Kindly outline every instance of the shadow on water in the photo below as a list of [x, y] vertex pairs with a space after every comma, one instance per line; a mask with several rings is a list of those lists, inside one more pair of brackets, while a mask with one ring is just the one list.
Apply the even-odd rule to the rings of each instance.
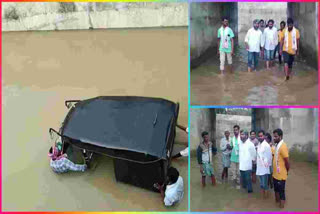
[[267, 70], [265, 66], [265, 62], [259, 56], [259, 64], [256, 72], [247, 73], [247, 53], [242, 42], [235, 47], [235, 54], [233, 57], [233, 74], [226, 65], [225, 75], [220, 75], [220, 61], [218, 55], [215, 53], [204, 63], [191, 71], [191, 104], [196, 105], [278, 105], [317, 105], [318, 74], [317, 70], [308, 66], [302, 57], [296, 57], [293, 67], [293, 77], [287, 82], [284, 81], [285, 76], [283, 71], [284, 67], [283, 63], [279, 64], [277, 56], [275, 65], [271, 69]]

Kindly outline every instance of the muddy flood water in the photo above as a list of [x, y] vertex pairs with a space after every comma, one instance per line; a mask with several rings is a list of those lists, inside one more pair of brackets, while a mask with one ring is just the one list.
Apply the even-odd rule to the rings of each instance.
[[[289, 211], [298, 211], [302, 212], [311, 211], [316, 212], [318, 209], [318, 166], [310, 163], [302, 162], [296, 162], [290, 161], [290, 169], [288, 178], [286, 182], [286, 202], [284, 210], [275, 205], [274, 189], [271, 189], [269, 199], [262, 199], [260, 193], [259, 178], [253, 186], [253, 193], [249, 197], [247, 192], [243, 189], [239, 190], [234, 187], [232, 181], [228, 183], [221, 183], [221, 172], [217, 171], [214, 172], [217, 179], [217, 186], [212, 186], [208, 178], [206, 187], [201, 187], [201, 177], [198, 163], [197, 165], [196, 157], [191, 157], [190, 187], [191, 195], [191, 211], [211, 211], [215, 212], [222, 211]], [[215, 160], [214, 169], [217, 169], [217, 160]]]
[[[165, 98], [180, 103], [180, 112], [178, 122], [182, 125], [186, 126], [188, 122], [188, 52], [188, 31], [186, 27], [180, 28], [165, 28], [121, 30], [102, 30], [35, 32], [19, 32], [3, 33], [3, 61], [2, 77], [3, 101], [2, 111], [3, 115], [2, 162], [2, 207], [4, 211], [127, 211], [186, 211], [188, 206], [187, 190], [188, 178], [187, 174], [188, 164], [186, 157], [173, 162], [173, 166], [177, 167], [184, 180], [185, 196], [181, 202], [172, 208], [166, 208], [161, 201], [160, 194], [115, 181], [113, 159], [99, 155], [97, 167], [84, 173], [69, 173], [61, 175], [55, 174], [49, 166], [49, 160], [47, 154], [50, 147], [48, 129], [52, 127], [58, 130], [67, 112], [64, 101], [70, 99], [85, 99], [105, 95], [129, 95], [159, 97]], [[175, 144], [179, 145], [187, 143], [187, 135], [178, 130]]]
[[302, 57], [296, 57], [293, 68], [294, 75], [289, 81], [285, 82], [284, 68], [284, 64], [279, 64], [277, 58], [277, 63], [269, 70], [266, 69], [265, 62], [260, 59], [257, 72], [248, 73], [247, 64], [247, 52], [240, 42], [240, 46], [235, 49], [235, 56], [233, 56], [233, 74], [230, 71], [227, 65], [225, 69], [225, 75], [220, 75], [220, 62], [219, 57], [216, 53], [212, 53], [212, 56], [208, 58], [206, 62], [191, 70], [191, 104], [194, 105], [318, 105], [318, 71], [314, 68], [308, 66]]

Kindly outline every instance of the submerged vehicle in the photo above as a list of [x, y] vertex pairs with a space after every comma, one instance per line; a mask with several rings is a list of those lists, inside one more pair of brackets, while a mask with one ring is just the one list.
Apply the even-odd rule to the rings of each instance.
[[[175, 103], [165, 99], [158, 98], [127, 96], [102, 96], [85, 100], [69, 100], [64, 102], [69, 111], [58, 133], [61, 137], [64, 148], [70, 145], [77, 147], [85, 151], [95, 154], [102, 154], [113, 158], [114, 162], [114, 167], [116, 180], [134, 185], [140, 187], [155, 191], [154, 186], [155, 183], [164, 183], [171, 158], [175, 136], [175, 128], [179, 112], [179, 103]], [[50, 129], [49, 133], [56, 130]]]

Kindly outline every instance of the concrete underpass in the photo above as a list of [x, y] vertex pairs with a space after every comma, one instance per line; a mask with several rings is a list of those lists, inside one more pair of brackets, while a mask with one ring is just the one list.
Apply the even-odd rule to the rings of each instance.
[[[261, 105], [266, 104], [270, 105], [285, 104], [296, 105], [300, 104], [313, 105], [317, 105], [318, 67], [318, 62], [317, 58], [318, 54], [318, 14], [316, 8], [318, 8], [318, 3], [250, 3], [191, 3], [190, 19], [191, 35], [190, 33], [191, 73], [191, 104], [196, 105]], [[252, 26], [253, 19], [275, 20], [275, 26], [279, 28], [280, 21], [286, 21], [288, 17], [294, 18], [294, 25], [300, 32], [300, 56], [295, 58], [292, 81], [284, 82], [284, 77], [283, 64], [279, 64], [276, 55], [276, 63], [274, 67], [269, 70], [266, 70], [264, 61], [260, 59], [257, 71], [256, 73], [248, 74], [247, 69], [247, 52], [244, 47], [244, 37], [246, 33]], [[229, 27], [234, 31], [235, 37], [235, 55], [233, 58], [233, 65], [234, 73], [230, 73], [226, 67], [226, 75], [221, 77], [219, 66], [220, 62], [217, 53], [217, 31], [221, 24], [221, 18], [225, 16], [229, 18]]]

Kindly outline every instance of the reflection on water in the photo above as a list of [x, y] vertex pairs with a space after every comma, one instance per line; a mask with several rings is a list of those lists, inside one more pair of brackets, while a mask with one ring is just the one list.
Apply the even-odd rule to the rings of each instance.
[[318, 101], [317, 97], [318, 83], [318, 73], [316, 69], [309, 67], [301, 57], [296, 57], [293, 69], [293, 78], [289, 82], [284, 82], [284, 78], [283, 63], [281, 66], [278, 62], [269, 71], [265, 67], [265, 62], [260, 58], [257, 72], [247, 73], [247, 52], [240, 40], [240, 46], [235, 46], [235, 55], [233, 58], [233, 65], [234, 73], [231, 73], [226, 65], [226, 74], [223, 76], [220, 75], [219, 64], [219, 58], [215, 53], [204, 63], [191, 71], [191, 104], [196, 105], [262, 105], [266, 104], [271, 105], [317, 105]]
[[[84, 173], [70, 173], [58, 175], [51, 171], [47, 155], [50, 145], [48, 131], [49, 127], [59, 128], [67, 112], [64, 101], [70, 99], [85, 99], [102, 95], [130, 95], [160, 97], [166, 98], [180, 103], [179, 124], [186, 125], [188, 121], [187, 105], [188, 99], [187, 89], [188, 51], [188, 33], [187, 28], [166, 28], [162, 29], [122, 30], [73, 31], [49, 32], [21, 32], [3, 33], [3, 110], [2, 177], [3, 193], [3, 211], [33, 211], [37, 210], [50, 211], [110, 211], [114, 210], [149, 211], [187, 211], [187, 159], [183, 159], [173, 162], [173, 166], [177, 167], [185, 181], [185, 196], [182, 202], [173, 207], [168, 209], [164, 207], [159, 194], [129, 185], [116, 182], [112, 159], [102, 156], [97, 157], [97, 167]], [[187, 143], [187, 138], [184, 133], [178, 131], [176, 141]]]

